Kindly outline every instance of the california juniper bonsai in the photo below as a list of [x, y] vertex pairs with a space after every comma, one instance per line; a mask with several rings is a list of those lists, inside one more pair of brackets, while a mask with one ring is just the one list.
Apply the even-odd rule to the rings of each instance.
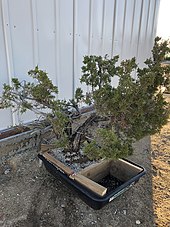
[[[119, 55], [112, 58], [97, 56], [85, 56], [83, 61], [82, 74], [80, 81], [88, 86], [90, 91], [84, 94], [81, 88], [77, 88], [74, 98], [67, 101], [58, 99], [58, 89], [51, 81], [48, 77], [47, 73], [41, 70], [37, 67], [27, 73], [33, 78], [34, 82], [21, 82], [16, 78], [12, 79], [12, 86], [4, 84], [3, 93], [0, 100], [0, 109], [11, 107], [23, 113], [28, 109], [45, 117], [51, 124], [56, 137], [56, 146], [71, 151], [79, 152], [80, 147], [83, 143], [83, 148], [88, 157], [92, 159], [107, 158], [112, 158], [116, 159], [128, 156], [133, 153], [132, 144], [145, 136], [153, 134], [159, 131], [164, 124], [166, 124], [169, 114], [169, 107], [163, 96], [161, 88], [169, 86], [169, 80], [170, 66], [162, 67], [161, 63], [164, 59], [165, 55], [170, 52], [167, 41], [162, 42], [160, 38], [156, 38], [152, 52], [152, 57], [145, 61], [145, 67], [141, 69], [137, 64], [135, 58], [123, 61], [117, 66]], [[81, 112], [79, 106], [80, 102], [88, 105], [92, 105], [95, 111], [90, 115], [82, 125], [73, 132], [73, 123], [75, 118], [81, 117]], [[86, 134], [88, 128], [95, 119], [104, 119], [107, 123], [104, 128], [98, 129], [94, 138], [88, 138]], [[112, 86], [112, 80], [115, 76], [119, 78], [118, 87]]]

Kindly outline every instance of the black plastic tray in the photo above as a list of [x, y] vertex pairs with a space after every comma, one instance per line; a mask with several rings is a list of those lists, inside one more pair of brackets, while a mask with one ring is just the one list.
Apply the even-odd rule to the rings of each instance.
[[132, 162], [125, 159], [122, 159], [129, 163], [137, 167], [141, 167], [141, 172], [140, 172], [136, 175], [127, 181], [122, 183], [122, 184], [115, 189], [112, 190], [105, 195], [104, 196], [100, 196], [96, 194], [87, 188], [75, 181], [69, 178], [66, 174], [62, 172], [58, 169], [41, 155], [42, 154], [38, 154], [38, 156], [43, 162], [47, 170], [48, 171], [56, 178], [63, 181], [65, 183], [66, 183], [70, 189], [70, 187], [76, 191], [81, 199], [87, 204], [94, 209], [97, 210], [101, 209], [104, 206], [112, 201], [117, 197], [134, 185], [140, 178], [141, 177], [146, 174], [146, 170], [141, 166], [137, 165], [137, 164]]

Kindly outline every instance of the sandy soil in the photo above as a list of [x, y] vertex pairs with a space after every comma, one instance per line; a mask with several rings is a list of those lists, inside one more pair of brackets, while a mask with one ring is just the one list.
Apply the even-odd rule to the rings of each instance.
[[[166, 227], [170, 226], [170, 120], [169, 118], [168, 124], [163, 127], [160, 133], [155, 135], [151, 137], [152, 151], [152, 161], [153, 179], [152, 177], [153, 185], [153, 201], [155, 217], [155, 225], [161, 227]], [[170, 103], [170, 98], [168, 98], [168, 99]]]

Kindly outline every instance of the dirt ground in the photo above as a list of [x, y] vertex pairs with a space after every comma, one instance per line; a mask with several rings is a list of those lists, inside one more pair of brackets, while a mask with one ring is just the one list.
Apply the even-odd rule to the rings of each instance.
[[[152, 157], [153, 179], [153, 202], [154, 206], [155, 220], [156, 226], [163, 227], [165, 227], [170, 226], [170, 173], [170, 120], [169, 118], [168, 124], [163, 127], [160, 133], [155, 135], [151, 137], [152, 151]], [[168, 98], [168, 99], [170, 103], [170, 98]]]
[[75, 192], [71, 190], [61, 182], [57, 180], [45, 170], [44, 166], [41, 166], [37, 157], [37, 149], [30, 149], [10, 156], [10, 158], [2, 163], [0, 167], [0, 226], [3, 227], [89, 227], [93, 226], [100, 227], [132, 227], [139, 226], [143, 227], [166, 226], [170, 226], [170, 220], [168, 214], [170, 207], [170, 190], [169, 192], [170, 185], [169, 178], [170, 168], [169, 164], [170, 150], [170, 120], [167, 125], [162, 129], [161, 134], [156, 135], [151, 138], [152, 142], [152, 150], [149, 136], [135, 144], [135, 153], [129, 159], [145, 167], [147, 171], [146, 175], [140, 179], [136, 185], [117, 198], [100, 210], [96, 211], [91, 208], [82, 201]]
[[131, 159], [144, 166], [148, 173], [133, 187], [100, 210], [96, 211], [88, 206], [72, 191], [48, 173], [43, 166], [39, 167], [39, 161], [37, 157], [37, 151], [32, 149], [13, 156], [2, 165], [0, 169], [1, 173], [0, 184], [0, 226], [3, 227], [85, 227], [95, 226], [100, 227], [133, 227], [137, 226], [150, 227], [154, 226], [153, 214], [152, 193], [151, 168], [150, 151], [150, 138], [145, 138], [135, 145], [135, 152]]

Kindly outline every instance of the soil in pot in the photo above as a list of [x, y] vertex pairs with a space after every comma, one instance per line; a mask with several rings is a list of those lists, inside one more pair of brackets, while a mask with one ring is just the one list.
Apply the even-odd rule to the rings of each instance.
[[110, 174], [108, 174], [99, 181], [98, 180], [98, 184], [99, 184], [107, 188], [107, 192], [109, 192], [115, 189], [124, 183], [125, 182], [123, 182], [117, 178]]

